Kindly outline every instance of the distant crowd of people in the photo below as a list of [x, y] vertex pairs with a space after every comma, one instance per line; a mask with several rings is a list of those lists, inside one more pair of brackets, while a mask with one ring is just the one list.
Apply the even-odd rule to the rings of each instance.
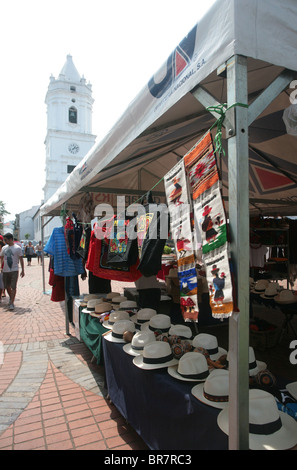
[[39, 241], [39, 243], [34, 246], [32, 242], [30, 240], [29, 242], [21, 240], [21, 241], [14, 240], [15, 243], [19, 245], [22, 249], [23, 256], [27, 259], [27, 265], [30, 266], [32, 261], [32, 258], [36, 256], [38, 264], [42, 263], [43, 250], [43, 246], [41, 241]]

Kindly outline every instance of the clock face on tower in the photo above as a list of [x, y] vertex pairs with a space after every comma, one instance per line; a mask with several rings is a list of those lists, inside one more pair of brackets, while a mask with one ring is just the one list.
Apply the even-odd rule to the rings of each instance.
[[78, 144], [74, 143], [70, 143], [72, 144], [69, 144], [68, 149], [70, 153], [74, 154], [78, 153], [79, 149], [79, 148]]

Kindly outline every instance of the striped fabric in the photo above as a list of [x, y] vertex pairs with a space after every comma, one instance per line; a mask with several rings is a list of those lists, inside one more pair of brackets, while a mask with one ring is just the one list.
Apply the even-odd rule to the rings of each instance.
[[53, 262], [54, 274], [60, 276], [66, 277], [70, 276], [74, 276], [85, 273], [81, 259], [72, 259], [67, 252], [67, 248], [64, 233], [64, 227], [57, 227], [59, 228], [54, 228], [52, 234], [45, 247], [44, 250], [48, 254], [53, 256]]

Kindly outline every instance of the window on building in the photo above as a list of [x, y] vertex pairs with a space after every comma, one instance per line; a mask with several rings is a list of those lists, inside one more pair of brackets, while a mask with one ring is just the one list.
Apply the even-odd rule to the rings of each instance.
[[74, 107], [70, 107], [69, 110], [69, 122], [73, 123], [77, 123], [77, 109]]
[[74, 170], [75, 166], [76, 165], [67, 165], [67, 173], [69, 174]]
[[70, 91], [72, 92], [76, 92], [76, 87], [74, 86], [70, 86]]

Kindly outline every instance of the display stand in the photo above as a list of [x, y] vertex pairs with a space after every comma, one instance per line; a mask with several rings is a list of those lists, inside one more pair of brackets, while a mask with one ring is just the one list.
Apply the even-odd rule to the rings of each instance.
[[166, 368], [153, 370], [142, 370], [133, 364], [133, 358], [123, 350], [123, 344], [112, 343], [104, 338], [102, 342], [107, 387], [110, 399], [122, 415], [143, 439], [150, 449], [157, 450], [228, 450], [228, 437], [219, 428], [217, 424], [217, 417], [220, 410], [202, 403], [190, 393], [194, 383], [178, 381], [169, 375]]

